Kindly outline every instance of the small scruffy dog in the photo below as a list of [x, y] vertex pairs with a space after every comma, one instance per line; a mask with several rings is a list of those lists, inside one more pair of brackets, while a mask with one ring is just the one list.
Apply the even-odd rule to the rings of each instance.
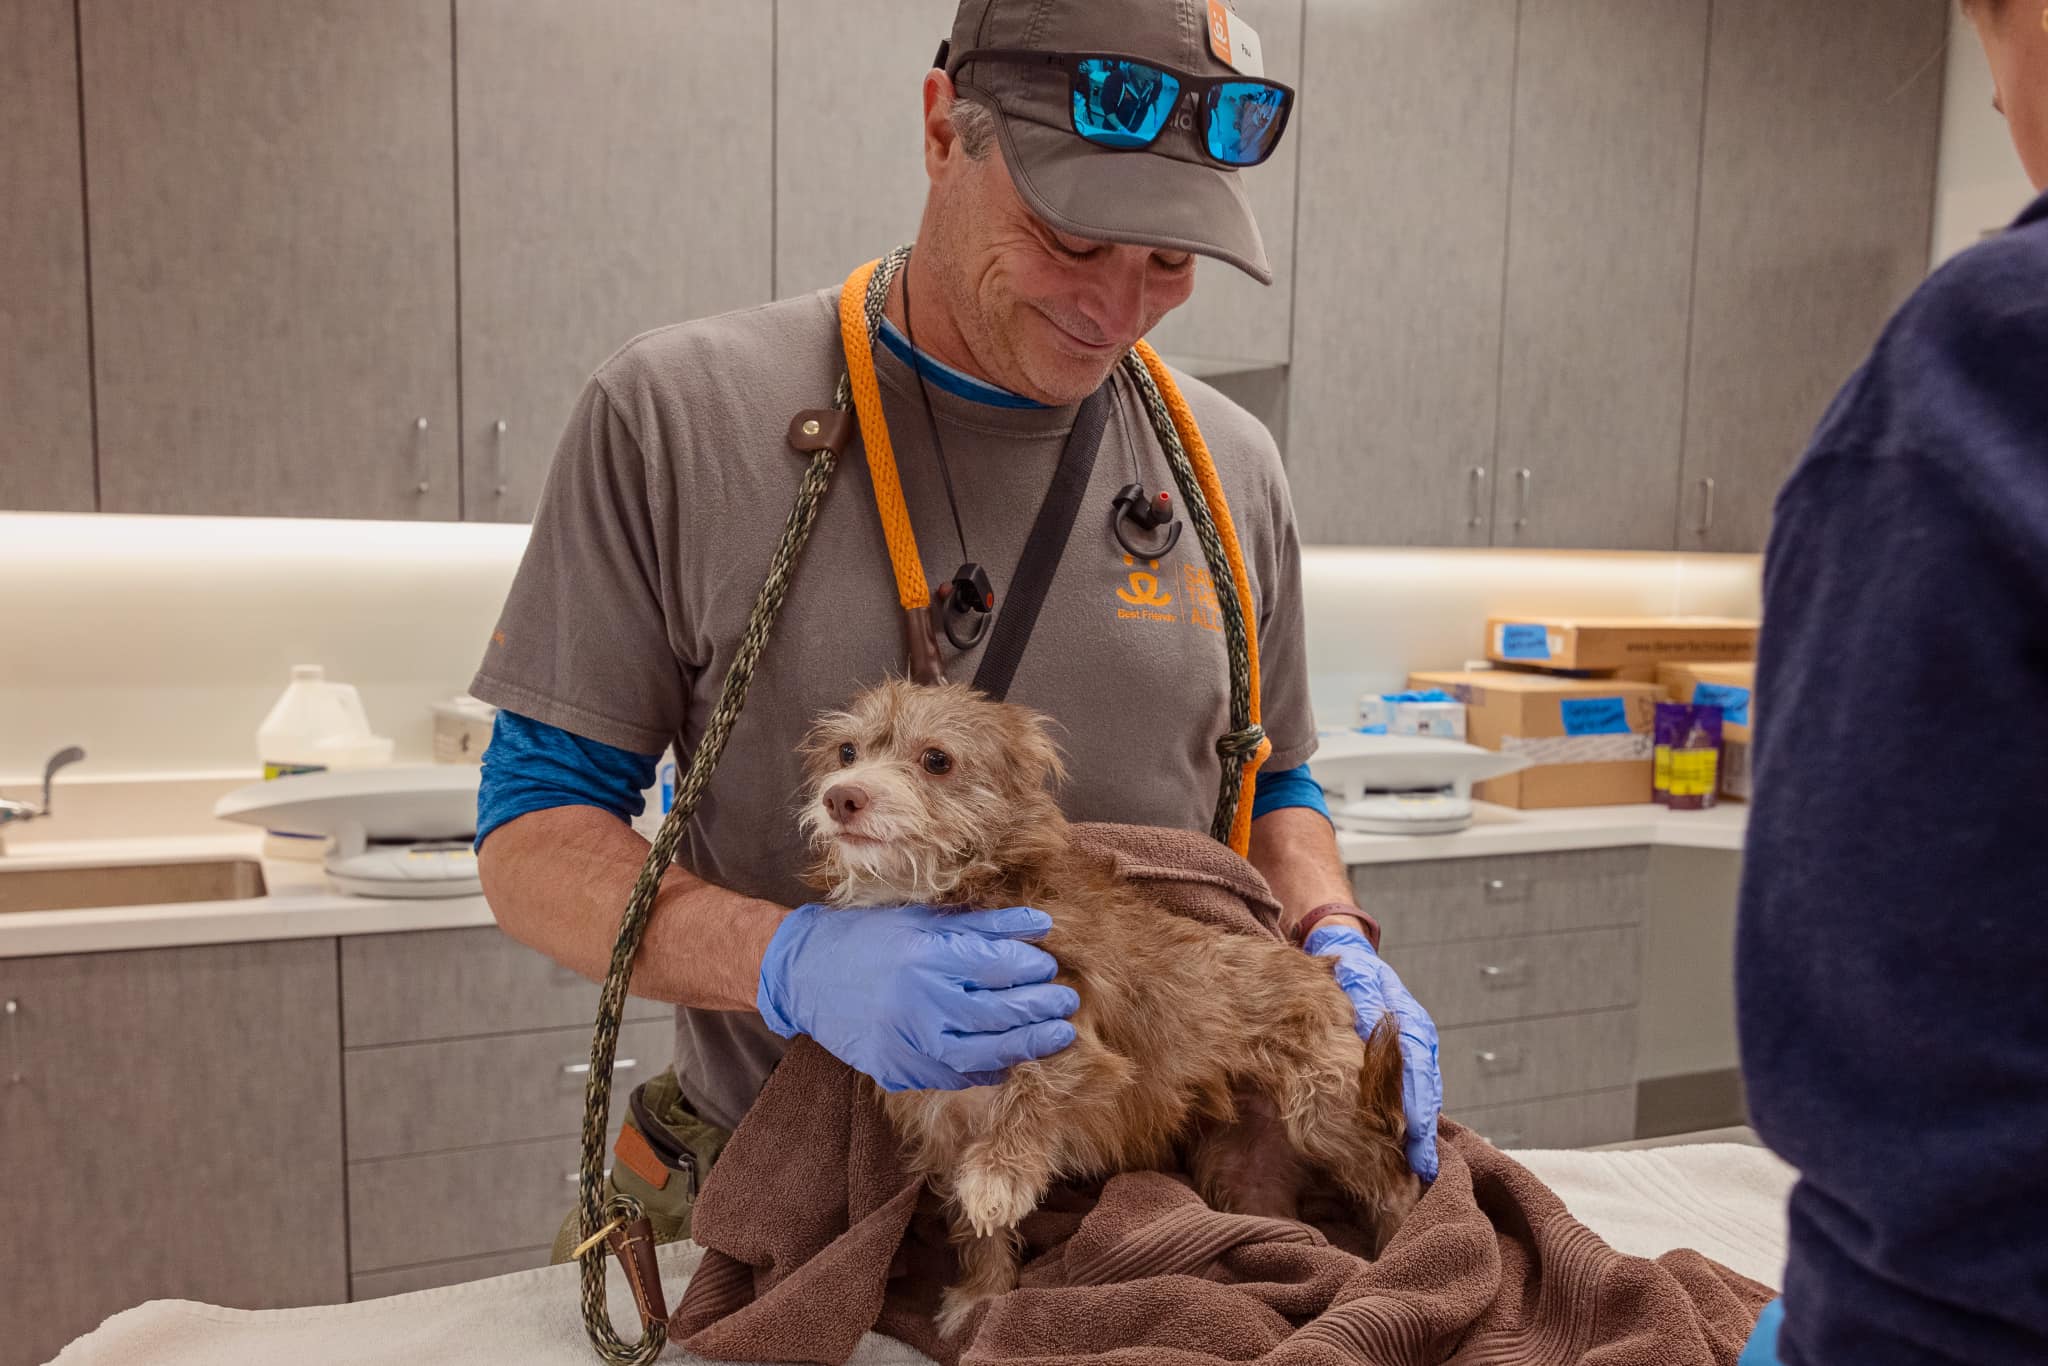
[[886, 1094], [882, 1101], [913, 1163], [945, 1201], [962, 1273], [945, 1295], [938, 1326], [952, 1336], [977, 1304], [1016, 1286], [1020, 1225], [1056, 1182], [1184, 1165], [1214, 1208], [1289, 1218], [1310, 1175], [1326, 1175], [1361, 1208], [1382, 1247], [1421, 1189], [1405, 1163], [1400, 1054], [1391, 1019], [1362, 1042], [1330, 964], [1282, 943], [1204, 926], [1154, 904], [1070, 844], [1067, 825], [1046, 786], [1063, 772], [1041, 716], [956, 685], [921, 687], [894, 680], [860, 695], [847, 711], [822, 717], [805, 744], [809, 783], [802, 821], [820, 857], [811, 880], [837, 906], [1035, 906], [1054, 921], [1043, 945], [1079, 996], [1075, 1044], [1053, 1057], [1017, 1066], [994, 1088]]

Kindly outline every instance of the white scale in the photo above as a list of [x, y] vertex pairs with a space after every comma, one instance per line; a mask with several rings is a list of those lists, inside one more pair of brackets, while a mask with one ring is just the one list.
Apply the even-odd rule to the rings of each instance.
[[464, 764], [434, 764], [319, 771], [258, 782], [225, 794], [215, 805], [215, 817], [282, 832], [329, 839], [323, 867], [339, 891], [362, 896], [421, 899], [479, 894], [477, 861], [471, 847], [476, 828], [480, 767]]
[[1516, 772], [1531, 765], [1526, 756], [1500, 754], [1458, 741], [1435, 738], [1361, 734], [1349, 731], [1321, 734], [1311, 765], [1316, 778], [1331, 797], [1331, 816], [1338, 828], [1364, 833], [1393, 835], [1450, 834], [1471, 825], [1474, 813], [1471, 791], [1473, 784]]

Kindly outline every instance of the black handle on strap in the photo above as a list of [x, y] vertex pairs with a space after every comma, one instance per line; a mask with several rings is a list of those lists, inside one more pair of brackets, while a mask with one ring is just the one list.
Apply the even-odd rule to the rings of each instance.
[[1024, 546], [1013, 581], [999, 610], [990, 639], [974, 676], [973, 687], [995, 700], [1005, 700], [1064, 552], [1089, 483], [1108, 420], [1112, 384], [1106, 383], [1081, 404], [1052, 480]]

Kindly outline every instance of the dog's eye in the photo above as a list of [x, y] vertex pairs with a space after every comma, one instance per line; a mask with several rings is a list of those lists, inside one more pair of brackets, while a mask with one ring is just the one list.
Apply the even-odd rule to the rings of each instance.
[[936, 748], [930, 748], [923, 753], [921, 762], [925, 771], [936, 776], [945, 774], [950, 771], [952, 764], [950, 757], [943, 751]]
[[838, 756], [842, 766], [852, 765], [857, 757], [857, 750], [855, 745], [849, 741], [839, 745]]

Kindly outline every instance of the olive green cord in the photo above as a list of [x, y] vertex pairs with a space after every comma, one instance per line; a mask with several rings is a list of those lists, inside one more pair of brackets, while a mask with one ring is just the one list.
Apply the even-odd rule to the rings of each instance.
[[[581, 1139], [578, 1212], [581, 1236], [588, 1241], [610, 1221], [632, 1221], [644, 1212], [636, 1199], [621, 1193], [603, 1201], [603, 1162], [618, 1034], [632, 969], [664, 874], [722, 756], [830, 482], [837, 456], [828, 449], [817, 452], [803, 477], [781, 539], [710, 718], [625, 907], [596, 1013]], [[1145, 403], [1200, 542], [1214, 584], [1234, 586], [1217, 592], [1230, 662], [1230, 734], [1217, 742], [1224, 772], [1211, 836], [1226, 844], [1240, 797], [1242, 768], [1264, 737], [1250, 721], [1249, 646], [1233, 577], [1211, 512], [1160, 393], [1135, 351], [1122, 364]], [[667, 1323], [650, 1323], [637, 1343], [623, 1340], [614, 1328], [608, 1302], [604, 1240], [596, 1239], [579, 1256], [583, 1325], [599, 1357], [620, 1366], [642, 1366], [657, 1359], [667, 1342]], [[906, 245], [883, 259], [871, 276], [863, 303], [871, 343], [878, 332], [890, 285], [910, 253]], [[842, 373], [833, 402], [841, 411], [853, 410], [850, 380]]]

